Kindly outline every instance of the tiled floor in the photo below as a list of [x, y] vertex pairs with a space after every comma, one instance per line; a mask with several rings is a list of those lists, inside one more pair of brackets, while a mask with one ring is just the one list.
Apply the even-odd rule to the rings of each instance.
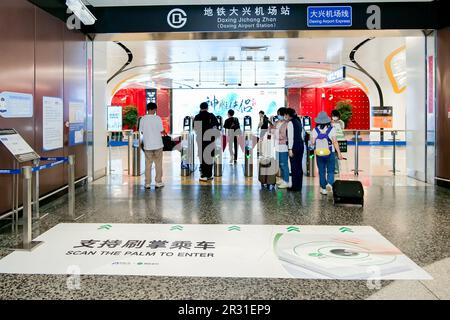
[[[329, 299], [408, 298], [449, 299], [450, 241], [450, 191], [421, 183], [402, 176], [371, 176], [366, 173], [359, 176], [365, 187], [365, 207], [334, 207], [331, 196], [325, 197], [318, 193], [317, 178], [305, 178], [305, 186], [301, 194], [278, 190], [261, 190], [256, 178], [244, 179], [241, 166], [231, 167], [226, 163], [223, 177], [210, 184], [197, 182], [198, 172], [193, 179], [180, 177], [178, 154], [165, 154], [165, 188], [161, 190], [144, 190], [142, 177], [131, 178], [124, 175], [119, 160], [113, 168], [113, 174], [88, 186], [86, 190], [82, 188], [77, 189], [76, 212], [87, 214], [80, 222], [120, 223], [215, 224], [359, 225], [372, 226], [420, 266], [426, 269], [435, 279], [431, 281], [393, 282], [384, 280], [379, 286], [361, 281], [266, 279], [192, 278], [119, 276], [81, 276], [81, 290], [69, 290], [66, 285], [67, 277], [52, 275], [0, 275], [0, 299], [22, 298], [27, 299], [195, 299]], [[39, 234], [65, 220], [60, 217], [67, 211], [66, 197], [62, 198], [42, 208], [42, 212], [52, 213], [46, 218], [35, 224], [34, 233]], [[0, 245], [7, 246], [19, 239], [10, 235], [9, 229], [4, 229], [0, 236]], [[0, 257], [9, 253], [6, 249], [0, 249]], [[354, 178], [350, 173], [342, 173], [343, 178]]]

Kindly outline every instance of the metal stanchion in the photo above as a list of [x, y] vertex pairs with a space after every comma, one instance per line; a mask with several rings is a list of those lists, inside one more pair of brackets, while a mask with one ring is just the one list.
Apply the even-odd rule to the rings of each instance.
[[69, 219], [75, 221], [83, 217], [85, 215], [84, 214], [77, 216], [75, 214], [75, 156], [71, 154], [68, 158], [68, 215]]
[[32, 193], [32, 169], [30, 166], [22, 167], [23, 183], [23, 235], [22, 244], [14, 248], [10, 248], [13, 250], [19, 250], [30, 251], [42, 243], [37, 241], [32, 241]]
[[[39, 220], [45, 218], [48, 214], [48, 213], [41, 216], [40, 212], [39, 193], [40, 195], [39, 186], [40, 181], [39, 183], [40, 178], [39, 175], [40, 175], [39, 170], [38, 170], [34, 172], [33, 183], [33, 219], [35, 220]], [[40, 165], [40, 161], [41, 160], [37, 159], [33, 161], [33, 166], [36, 167]]]
[[[19, 189], [20, 179], [19, 175], [16, 175], [16, 179], [15, 192], [16, 196], [15, 197], [15, 233], [18, 233], [18, 229], [19, 213]], [[18, 164], [15, 167], [15, 169], [20, 169], [20, 164], [16, 163]]]
[[132, 176], [132, 162], [133, 142], [133, 134], [131, 130], [129, 133], [128, 131], [128, 175]]
[[359, 174], [359, 138], [359, 131], [355, 131], [355, 169], [353, 170], [355, 175], [358, 176]]
[[[12, 218], [12, 222], [11, 226], [12, 226], [11, 231], [13, 234], [16, 230], [16, 203], [15, 199], [17, 195], [16, 189], [16, 185], [17, 175], [12, 175]], [[13, 170], [14, 169], [16, 169], [16, 162], [14, 162]]]
[[393, 131], [391, 132], [393, 139], [393, 169], [390, 171], [393, 172], [393, 175], [396, 175], [396, 172], [399, 172], [396, 169], [396, 139], [397, 131]]

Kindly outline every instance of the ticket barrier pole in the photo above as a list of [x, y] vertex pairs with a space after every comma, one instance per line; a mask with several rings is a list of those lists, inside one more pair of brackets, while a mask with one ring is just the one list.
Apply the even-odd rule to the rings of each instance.
[[132, 135], [133, 144], [132, 153], [132, 176], [141, 176], [142, 174], [142, 168], [141, 164], [142, 156], [142, 152], [143, 152], [140, 146], [141, 139], [140, 138], [140, 133], [135, 131]]
[[[42, 216], [40, 214], [39, 193], [40, 193], [39, 188], [40, 171], [36, 170], [35, 172], [34, 170], [33, 185], [33, 220], [40, 220], [46, 217], [50, 213], [47, 213]], [[38, 167], [40, 164], [40, 159], [37, 159], [33, 160], [33, 167]]]
[[397, 169], [396, 171], [396, 137], [398, 133], [397, 131], [393, 131], [391, 132], [393, 139], [393, 157], [392, 159], [393, 163], [392, 162], [393, 169], [389, 171], [393, 172], [394, 177], [398, 171]]
[[355, 169], [351, 171], [354, 171], [354, 176], [359, 176], [359, 172], [363, 170], [359, 170], [359, 131], [355, 131], [355, 149], [354, 153], [355, 163]]
[[23, 190], [23, 228], [22, 243], [16, 247], [9, 249], [20, 251], [31, 251], [43, 242], [32, 240], [32, 166], [26, 166], [21, 169], [23, 180], [22, 184]]
[[80, 219], [86, 215], [84, 214], [76, 216], [75, 211], [75, 156], [73, 155], [69, 155], [68, 160], [68, 202], [69, 200], [68, 207], [68, 218], [73, 221], [76, 221]]
[[219, 134], [217, 138], [216, 136], [215, 143], [214, 164], [214, 176], [217, 177], [222, 177], [223, 173], [223, 147], [222, 142], [223, 130], [222, 117], [217, 115], [217, 119], [219, 123]]
[[133, 133], [132, 131], [128, 131], [127, 133], [128, 137], [128, 175], [131, 176], [132, 174], [132, 165], [133, 161], [132, 157], [133, 149]]

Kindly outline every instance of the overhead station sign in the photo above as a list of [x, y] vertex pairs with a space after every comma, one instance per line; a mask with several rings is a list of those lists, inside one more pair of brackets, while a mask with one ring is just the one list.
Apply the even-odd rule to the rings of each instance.
[[129, 275], [207, 277], [272, 278], [281, 278], [362, 280], [393, 279], [430, 279], [431, 277], [371, 227], [242, 225], [175, 225], [153, 224], [108, 224], [102, 225], [89, 223], [87, 224], [59, 224], [36, 239], [45, 243], [32, 252], [15, 252], [0, 260], [0, 273], [29, 274], [71, 274], [77, 269], [75, 273], [81, 275]]
[[308, 27], [351, 27], [353, 23], [352, 12], [352, 6], [311, 6], [307, 8], [307, 16], [308, 14], [307, 23]]
[[387, 29], [438, 29], [438, 11], [436, 1], [431, 2], [387, 2], [353, 3], [346, 5], [312, 5], [305, 3], [290, 4], [286, 3], [261, 4], [223, 4], [160, 6], [129, 6], [95, 7], [95, 14], [98, 19], [93, 26], [83, 26], [83, 30], [88, 33], [159, 32], [240, 32], [263, 31], [289, 31], [327, 29], [333, 30], [346, 29], [360, 30]]
[[327, 83], [332, 83], [341, 81], [345, 80], [346, 76], [346, 67], [344, 66], [340, 68], [339, 69], [329, 73], [326, 79]]

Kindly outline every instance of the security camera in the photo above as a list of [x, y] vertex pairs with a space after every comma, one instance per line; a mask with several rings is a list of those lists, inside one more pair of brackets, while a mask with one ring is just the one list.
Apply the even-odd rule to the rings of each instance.
[[199, 84], [196, 84], [196, 87], [199, 87]]
[[258, 86], [258, 83], [255, 83], [254, 86]]
[[243, 84], [239, 83], [238, 82], [238, 86], [241, 86]]

